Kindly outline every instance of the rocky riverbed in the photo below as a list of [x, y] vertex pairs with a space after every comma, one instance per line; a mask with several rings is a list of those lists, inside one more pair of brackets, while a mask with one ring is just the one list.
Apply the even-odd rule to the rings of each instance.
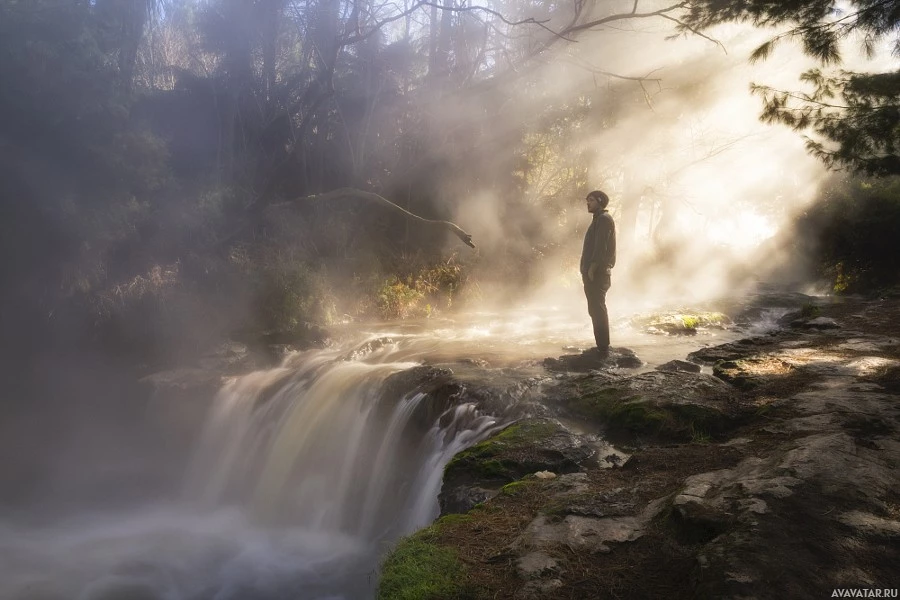
[[628, 374], [631, 354], [624, 349], [604, 363], [585, 355], [547, 359], [545, 366], [557, 375], [541, 389], [548, 414], [522, 418], [502, 432], [458, 455], [446, 468], [441, 499], [442, 517], [429, 527], [402, 541], [384, 561], [379, 598], [802, 598], [831, 597], [835, 588], [898, 589], [900, 580], [900, 298], [831, 302], [787, 316], [778, 331], [699, 351], [654, 371]]

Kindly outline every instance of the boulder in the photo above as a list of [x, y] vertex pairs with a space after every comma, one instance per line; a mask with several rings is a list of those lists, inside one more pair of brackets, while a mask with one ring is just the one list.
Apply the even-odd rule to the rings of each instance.
[[579, 354], [571, 354], [563, 355], [557, 358], [546, 358], [543, 362], [544, 367], [551, 371], [558, 372], [589, 372], [595, 370], [619, 368], [626, 369], [633, 369], [641, 367], [644, 363], [631, 349], [619, 347], [611, 347], [608, 356], [601, 356], [594, 347]]
[[465, 512], [495, 493], [504, 485], [540, 471], [549, 471], [555, 473], [570, 473], [579, 470], [581, 464], [593, 456], [597, 450], [582, 438], [570, 432], [557, 422], [547, 419], [526, 419], [510, 426], [488, 439], [456, 455], [445, 468], [443, 483], [439, 498], [442, 514]]
[[698, 373], [653, 371], [619, 379], [590, 376], [562, 382], [557, 388], [548, 393], [548, 397], [570, 414], [604, 426], [609, 430], [637, 434], [687, 439], [725, 430], [737, 416], [734, 390], [716, 377]]

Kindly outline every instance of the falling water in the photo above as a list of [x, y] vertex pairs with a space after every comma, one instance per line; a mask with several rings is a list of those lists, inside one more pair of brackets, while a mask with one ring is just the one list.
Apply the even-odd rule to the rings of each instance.
[[383, 383], [391, 375], [419, 364], [394, 360], [398, 345], [390, 344], [357, 360], [341, 350], [312, 351], [288, 357], [278, 368], [250, 373], [227, 381], [215, 397], [187, 471], [182, 500], [124, 515], [83, 516], [52, 528], [6, 526], [0, 535], [15, 544], [0, 543], [0, 560], [17, 568], [4, 568], [0, 597], [18, 600], [250, 600], [358, 599], [373, 596], [377, 564], [390, 542], [431, 522], [439, 512], [437, 500], [444, 465], [458, 452], [500, 428], [503, 423], [465, 403], [450, 407], [429, 423], [428, 394], [414, 388], [396, 398], [384, 392]]
[[388, 376], [418, 364], [388, 361], [390, 350], [364, 361], [344, 360], [339, 351], [298, 355], [278, 369], [254, 373], [229, 381], [219, 392], [187, 478], [188, 497], [210, 506], [230, 504], [246, 507], [255, 520], [270, 525], [297, 527], [321, 535], [340, 535], [366, 541], [388, 539], [413, 531], [435, 518], [442, 468], [457, 451], [486, 436], [499, 425], [497, 419], [480, 414], [471, 403], [453, 407], [437, 420], [445, 425], [425, 428], [412, 416], [430, 397], [414, 388], [398, 399], [382, 394], [382, 384]]
[[[584, 344], [591, 336], [583, 320], [575, 321], [564, 311], [540, 314], [532, 310], [520, 314], [482, 315], [469, 322], [438, 322], [432, 328], [384, 326], [363, 342], [389, 338], [385, 343], [329, 348], [290, 355], [276, 368], [249, 373], [224, 382], [195, 436], [194, 450], [181, 466], [185, 473], [182, 489], [171, 498], [148, 498], [142, 506], [119, 512], [77, 507], [72, 517], [43, 520], [28, 516], [0, 520], [0, 600], [359, 600], [373, 597], [379, 561], [394, 540], [429, 523], [438, 513], [437, 499], [444, 466], [456, 453], [506, 425], [502, 415], [488, 415], [463, 400], [448, 408], [413, 383], [405, 390], [385, 385], [391, 376], [422, 364], [452, 364], [457, 378], [464, 381], [466, 364], [490, 365], [469, 367], [478, 377], [519, 382], [542, 372], [539, 359], [559, 353], [563, 345]], [[615, 336], [652, 365], [685, 355], [699, 340], [661, 339], [632, 331], [624, 320], [615, 326]]]

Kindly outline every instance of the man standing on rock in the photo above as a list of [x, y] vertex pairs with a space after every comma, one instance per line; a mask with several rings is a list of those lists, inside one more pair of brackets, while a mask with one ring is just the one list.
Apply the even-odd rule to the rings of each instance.
[[589, 193], [586, 198], [587, 210], [594, 216], [585, 236], [580, 267], [589, 312], [593, 325], [593, 330], [598, 354], [603, 358], [608, 357], [610, 344], [608, 311], [605, 303], [607, 292], [611, 285], [611, 272], [616, 260], [616, 246], [615, 223], [606, 208], [610, 198], [602, 191], [596, 190]]

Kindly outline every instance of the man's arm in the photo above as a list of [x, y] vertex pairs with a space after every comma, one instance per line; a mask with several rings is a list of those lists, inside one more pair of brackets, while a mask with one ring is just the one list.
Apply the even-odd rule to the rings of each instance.
[[609, 233], [606, 246], [607, 250], [607, 269], [610, 270], [615, 266], [616, 260], [616, 232], [615, 223], [611, 217], [609, 217]]
[[589, 265], [588, 277], [590, 281], [593, 281], [598, 270], [602, 269], [607, 271], [614, 266], [616, 257], [615, 255], [616, 251], [615, 228], [613, 220], [607, 214], [598, 221], [596, 228], [593, 249]]

